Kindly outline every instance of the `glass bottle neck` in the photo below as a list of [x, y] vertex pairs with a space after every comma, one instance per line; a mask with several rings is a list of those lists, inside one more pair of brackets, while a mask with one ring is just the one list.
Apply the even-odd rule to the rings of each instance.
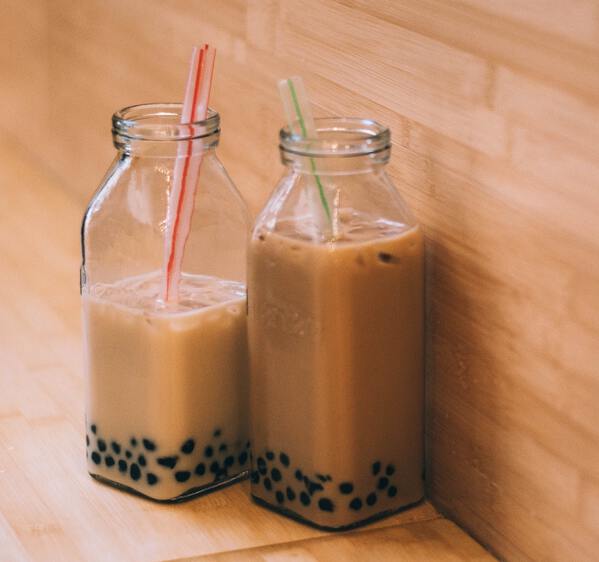
[[326, 156], [315, 157], [296, 154], [281, 149], [281, 160], [287, 167], [297, 173], [325, 176], [337, 176], [377, 172], [383, 169], [389, 160], [390, 154], [390, 147], [385, 148], [385, 149], [372, 153], [347, 157]]

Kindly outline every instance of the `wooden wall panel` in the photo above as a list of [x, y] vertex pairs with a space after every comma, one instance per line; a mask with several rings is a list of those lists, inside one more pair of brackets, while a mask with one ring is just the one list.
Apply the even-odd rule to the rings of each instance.
[[109, 115], [117, 108], [133, 103], [180, 99], [191, 43], [212, 41], [219, 50], [213, 103], [224, 117], [220, 156], [255, 213], [261, 207], [282, 171], [278, 160], [277, 131], [282, 121], [275, 79], [297, 73], [305, 77], [317, 115], [358, 115], [376, 118], [392, 127], [394, 147], [390, 173], [424, 225], [428, 246], [427, 424], [428, 492], [435, 503], [496, 553], [508, 560], [593, 560], [599, 547], [599, 104], [599, 0], [463, 0], [450, 3], [442, 0], [220, 0], [86, 1], [5, 0], [0, 8], [0, 25], [5, 47], [0, 54], [0, 132], [28, 149], [83, 206], [112, 158]]

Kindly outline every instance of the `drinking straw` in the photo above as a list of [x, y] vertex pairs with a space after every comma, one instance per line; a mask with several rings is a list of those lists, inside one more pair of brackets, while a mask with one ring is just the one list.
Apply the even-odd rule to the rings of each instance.
[[[163, 284], [162, 297], [165, 302], [177, 302], [178, 292], [185, 247], [190, 231], [198, 180], [202, 159], [202, 151], [195, 146], [202, 141], [189, 139], [186, 143], [179, 143], [173, 176], [172, 187], [168, 197], [163, 267]], [[214, 66], [215, 48], [205, 44], [200, 49], [193, 47], [181, 117], [181, 124], [189, 124], [190, 136], [194, 133], [190, 123], [206, 120]]]
[[[289, 128], [291, 133], [305, 139], [317, 139], [317, 133], [310, 105], [301, 76], [279, 80], [279, 90]], [[331, 223], [331, 214], [330, 210], [319, 175], [316, 172], [316, 164], [313, 158], [309, 158], [310, 166], [318, 191], [321, 203], [327, 217], [329, 226]]]

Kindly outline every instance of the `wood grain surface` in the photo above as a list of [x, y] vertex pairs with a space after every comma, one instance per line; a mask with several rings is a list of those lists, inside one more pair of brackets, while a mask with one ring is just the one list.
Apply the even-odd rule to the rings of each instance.
[[[0, 135], [0, 183], [3, 203], [0, 207], [0, 354], [0, 561], [151, 561], [229, 552], [234, 560], [253, 560], [258, 554], [251, 548], [275, 546], [276, 557], [294, 556], [307, 540], [329, 535], [272, 513], [250, 502], [248, 481], [179, 505], [159, 504], [115, 490], [91, 479], [86, 472], [84, 429], [82, 358], [78, 280], [79, 250], [78, 231], [83, 210], [82, 204], [62, 189], [62, 185], [42, 171], [26, 152], [16, 149]], [[334, 536], [334, 549], [327, 543], [305, 543], [305, 553], [314, 552], [318, 560], [333, 560], [333, 550], [367, 552], [376, 543], [377, 560], [395, 560], [409, 552], [420, 556], [411, 560], [493, 560], [477, 543], [454, 525], [443, 519], [428, 502], [367, 527], [381, 534], [348, 533]], [[408, 531], [396, 533], [406, 525]]]
[[[112, 157], [109, 116], [115, 109], [132, 103], [181, 99], [190, 44], [210, 40], [218, 51], [213, 104], [224, 117], [220, 156], [255, 214], [282, 173], [277, 155], [277, 130], [283, 120], [275, 86], [276, 78], [302, 74], [318, 114], [370, 116], [390, 126], [393, 133], [392, 177], [423, 224], [427, 239], [428, 309], [427, 414], [428, 490], [433, 503], [506, 560], [593, 561], [599, 548], [599, 72], [599, 2], [595, 0], [338, 0], [169, 0], [85, 1], [4, 0], [0, 5], [0, 25], [5, 47], [0, 51], [0, 130], [27, 150], [75, 201], [87, 201]], [[76, 278], [76, 261], [67, 262], [57, 248], [48, 250], [42, 269], [33, 259], [23, 265], [43, 292], [24, 307], [8, 300], [7, 307], [34, 324], [36, 338], [4, 326], [8, 345], [30, 346], [33, 366], [41, 353], [35, 344], [56, 318], [63, 323], [74, 317], [46, 309], [39, 318], [39, 302], [66, 303], [44, 279], [47, 266], [65, 283]], [[66, 336], [51, 332], [52, 345], [43, 351], [67, 358], [80, 348], [73, 324]], [[11, 220], [21, 239], [44, 246], [44, 237], [34, 237], [32, 224], [16, 214]], [[76, 244], [76, 230], [62, 231], [56, 244]], [[20, 249], [6, 233], [1, 243], [12, 256]], [[59, 393], [58, 398], [75, 413], [78, 402]], [[9, 268], [7, 274], [17, 287], [23, 271]], [[48, 202], [42, 197], [36, 214], [46, 216]], [[47, 416], [57, 416], [50, 401]]]

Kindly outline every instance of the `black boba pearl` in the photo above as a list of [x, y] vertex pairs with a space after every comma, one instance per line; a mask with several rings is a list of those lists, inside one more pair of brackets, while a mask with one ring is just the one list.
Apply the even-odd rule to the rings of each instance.
[[281, 504], [284, 502], [284, 496], [283, 492], [279, 490], [280, 491], [277, 491], [275, 495], [278, 503]]
[[290, 463], [290, 459], [289, 459], [288, 455], [282, 452], [279, 456], [280, 461], [283, 466], [288, 467]]
[[94, 424], [92, 424], [90, 428], [93, 434], [96, 434], [97, 432], [97, 426]]
[[378, 461], [372, 465], [372, 472], [375, 476], [380, 472], [381, 468], [381, 463]]
[[91, 455], [91, 458], [93, 462], [97, 465], [99, 465], [101, 462], [101, 458], [100, 454], [96, 451], [93, 451]]
[[121, 450], [121, 445], [114, 441], [111, 442], [111, 447], [115, 454], [120, 454]]
[[350, 482], [344, 482], [339, 485], [339, 489], [342, 494], [351, 494], [353, 491], [354, 487], [352, 483]]
[[310, 481], [309, 481], [307, 485], [309, 494], [312, 495], [318, 491], [322, 491], [324, 489], [322, 485], [321, 484]]
[[223, 452], [227, 451], [228, 445], [224, 443], [222, 443], [219, 447], [219, 451], [222, 452]]
[[323, 511], [331, 512], [334, 511], [334, 505], [332, 501], [330, 499], [326, 498], [323, 498], [319, 499], [318, 504], [319, 508]]
[[259, 483], [260, 477], [259, 473], [257, 471], [253, 471], [251, 475], [251, 479], [252, 483], [257, 484]]
[[244, 465], [247, 461], [248, 457], [248, 455], [246, 451], [244, 451], [239, 455], [238, 460], [238, 461], [240, 465]]
[[185, 454], [191, 454], [193, 451], [195, 446], [195, 442], [193, 439], [189, 439], [185, 441], [185, 442], [181, 447], [181, 452]]
[[147, 462], [145, 456], [142, 454], [141, 453], [138, 457], [138, 464], [141, 466], [146, 466]]
[[178, 460], [178, 456], [166, 456], [164, 457], [160, 457], [156, 460], [158, 464], [167, 468], [172, 469], [176, 466]]
[[222, 432], [221, 433], [221, 429], [217, 429], [213, 432], [213, 436], [215, 437], [219, 437], [220, 436]]
[[390, 476], [394, 474], [395, 470], [395, 469], [394, 465], [390, 464], [386, 467], [386, 472], [387, 476]]
[[217, 461], [213, 461], [210, 466], [210, 472], [214, 474], [217, 474], [220, 470], [220, 466], [218, 462]]
[[233, 465], [235, 461], [234, 457], [231, 455], [227, 457], [226, 457], [224, 461], [224, 465], [225, 467], [229, 467]]
[[123, 473], [127, 471], [128, 465], [126, 461], [124, 460], [120, 460], [119, 459], [118, 464], [119, 471]]
[[302, 481], [303, 479], [303, 474], [301, 470], [299, 469], [298, 468], [295, 472], [295, 477], [298, 481]]
[[115, 465], [115, 460], [112, 456], [108, 455], [106, 455], [104, 460], [107, 467], [111, 467]]
[[272, 491], [272, 483], [270, 479], [271, 478], [266, 477], [263, 482], [266, 489], [270, 491], [271, 489]]
[[295, 499], [296, 495], [294, 491], [291, 487], [287, 487], [286, 492], [287, 497], [289, 501], [293, 501]]
[[190, 478], [191, 474], [189, 471], [177, 471], [175, 474], [175, 479], [179, 482], [185, 482]]
[[196, 466], [195, 470], [195, 474], [199, 476], [201, 476], [205, 474], [206, 468], [204, 463], [200, 463]]
[[130, 443], [132, 447], [136, 447], [138, 442], [136, 438], [132, 437], [130, 440]]
[[394, 486], [390, 486], [387, 491], [387, 495], [391, 498], [396, 496], [398, 491], [396, 487]]
[[146, 477], [148, 485], [154, 485], [158, 482], [158, 478], [155, 474], [151, 473], [148, 473]]
[[98, 443], [97, 441], [99, 451], [101, 452], [105, 452], [107, 448], [106, 442], [102, 439], [98, 439]]
[[377, 496], [376, 493], [373, 492], [369, 494], [366, 499], [366, 503], [370, 506], [374, 505], [375, 504], [377, 500]]
[[126, 458], [130, 459], [132, 456], [132, 455], [131, 451], [127, 450], [126, 450], [125, 454]]
[[305, 506], [307, 506], [310, 504], [311, 500], [309, 495], [305, 492], [301, 492], [300, 495], [300, 499], [301, 503]]
[[378, 481], [377, 487], [379, 490], [383, 490], [387, 487], [389, 483], [389, 479], [388, 478], [383, 476]]
[[204, 456], [207, 458], [209, 458], [213, 456], [214, 452], [213, 446], [207, 445], [204, 451]]
[[267, 471], [267, 468], [265, 460], [261, 457], [260, 456], [257, 460], [257, 462], [258, 470], [262, 476], [266, 475]]
[[316, 476], [321, 482], [325, 482], [327, 481], [327, 477], [324, 475], [320, 474], [316, 474]]
[[130, 475], [132, 479], [136, 481], [140, 479], [141, 475], [141, 471], [138, 465], [134, 463], [130, 465]]
[[266, 454], [266, 458], [271, 461], [274, 460], [274, 453], [271, 451], [267, 451]]
[[86, 434], [86, 446], [90, 447], [89, 446], [90, 444], [90, 440], [89, 435]]
[[357, 511], [358, 510], [362, 508], [362, 501], [360, 498], [356, 497], [357, 498], [352, 499], [349, 505], [350, 508]]
[[142, 441], [144, 446], [146, 450], [150, 451], [154, 451], [156, 448], [156, 444], [152, 441], [146, 438], [145, 437]]
[[282, 476], [281, 473], [278, 468], [273, 468], [271, 471], [271, 476], [273, 481], [277, 482], [281, 480]]

